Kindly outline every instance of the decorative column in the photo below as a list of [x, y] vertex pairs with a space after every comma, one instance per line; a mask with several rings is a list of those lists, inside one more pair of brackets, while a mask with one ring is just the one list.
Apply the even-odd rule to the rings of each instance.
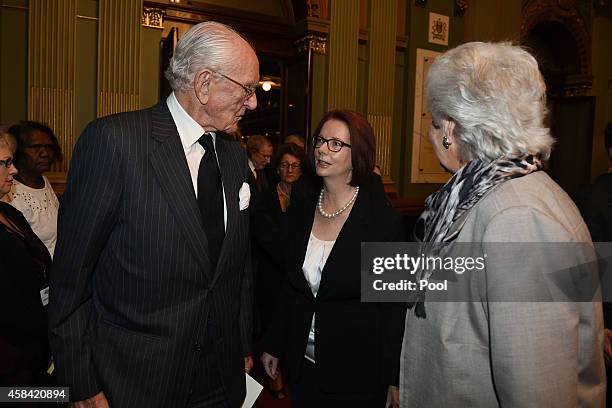
[[55, 164], [53, 171], [66, 172], [76, 138], [74, 127], [75, 44], [76, 20], [76, 6], [77, 0], [37, 0], [29, 2], [28, 41], [28, 72], [29, 80], [28, 119], [46, 123], [52, 128], [58, 137], [65, 156], [63, 162]]
[[[342, 108], [347, 109], [356, 109], [356, 93], [358, 70], [359, 7], [355, 0], [332, 0], [330, 4], [330, 16], [328, 66], [328, 109]], [[377, 0], [371, 3], [379, 3]]]
[[389, 6], [387, 2], [379, 1], [370, 1], [369, 61], [368, 68], [368, 86], [367, 117], [373, 127], [377, 140], [377, 153], [376, 162], [381, 167], [383, 175], [388, 177], [391, 172], [391, 154], [393, 123], [393, 101], [395, 77], [396, 27], [397, 22], [396, 9]]
[[98, 35], [99, 39], [98, 56], [98, 98], [97, 115], [102, 116], [114, 113], [139, 109], [140, 65], [140, 59], [141, 23], [143, 7], [142, 0], [99, 0], [99, 28]]

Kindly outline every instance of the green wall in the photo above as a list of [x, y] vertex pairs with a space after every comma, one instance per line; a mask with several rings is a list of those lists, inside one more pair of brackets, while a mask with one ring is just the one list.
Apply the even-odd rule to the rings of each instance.
[[464, 20], [465, 42], [474, 41], [499, 41], [510, 40], [518, 43], [520, 40], [521, 18], [522, 4], [521, 0], [505, 0], [501, 1], [483, 0], [471, 0], [469, 3], [469, 10], [466, 15]]
[[162, 30], [157, 28], [141, 27], [141, 49], [140, 88], [140, 107], [146, 107], [154, 105], [159, 101], [160, 85], [160, 73], [161, 67], [160, 54], [160, 50]]
[[[412, 141], [416, 68], [416, 49], [420, 48], [439, 52], [443, 52], [463, 42], [463, 17], [454, 17], [454, 0], [441, 0], [435, 1], [429, 0], [424, 8], [415, 6], [413, 1], [409, 1], [409, 46], [406, 51], [406, 62], [405, 69], [407, 82], [404, 87], [407, 91], [404, 97], [405, 103], [405, 109], [404, 113], [406, 117], [403, 133], [405, 137], [403, 141], [403, 161], [401, 171], [401, 177], [398, 181], [400, 195], [415, 203], [422, 203], [426, 196], [439, 189], [440, 184], [410, 183], [410, 176], [412, 161]], [[428, 34], [429, 12], [436, 13], [449, 16], [449, 47], [428, 43]]]
[[28, 72], [28, 0], [0, 0], [0, 124], [10, 124], [19, 120], [27, 118]]
[[88, 123], [96, 117], [97, 105], [97, 69], [98, 19], [98, 2], [94, 0], [80, 0], [77, 4], [76, 35], [75, 98], [75, 134], [80, 135]]

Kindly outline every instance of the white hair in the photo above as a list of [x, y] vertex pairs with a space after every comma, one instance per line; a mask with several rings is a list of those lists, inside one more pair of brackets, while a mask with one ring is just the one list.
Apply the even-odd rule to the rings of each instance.
[[8, 148], [11, 152], [13, 155], [15, 152], [17, 147], [17, 143], [15, 137], [11, 134], [7, 132], [1, 131], [0, 132], [0, 148]]
[[554, 140], [544, 122], [546, 111], [546, 87], [535, 58], [522, 48], [506, 42], [494, 43], [470, 42], [449, 50], [434, 61], [429, 70], [426, 84], [427, 102], [434, 121], [451, 120], [455, 123], [455, 135], [459, 140], [462, 158], [468, 160], [475, 159], [492, 160], [504, 156], [533, 154], [548, 159]]
[[240, 61], [234, 61], [236, 55], [230, 51], [235, 50], [237, 40], [241, 40], [250, 45], [247, 40], [230, 27], [221, 23], [209, 21], [197, 24], [187, 31], [178, 43], [165, 74], [173, 90], [180, 90], [185, 91], [193, 89], [194, 75], [205, 68], [217, 71], [240, 65]]

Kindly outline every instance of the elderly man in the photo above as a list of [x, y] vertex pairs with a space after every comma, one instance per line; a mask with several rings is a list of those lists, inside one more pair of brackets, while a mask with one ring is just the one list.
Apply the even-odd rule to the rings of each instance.
[[265, 135], [251, 135], [247, 142], [247, 148], [248, 162], [250, 170], [249, 179], [249, 184], [252, 192], [258, 193], [268, 188], [271, 183], [270, 182], [269, 177], [264, 170], [270, 162], [273, 152], [273, 145]]
[[249, 199], [247, 158], [239, 144], [220, 136], [220, 132], [234, 132], [243, 114], [257, 106], [255, 91], [260, 76], [257, 56], [247, 41], [229, 27], [212, 21], [196, 25], [181, 38], [166, 74], [175, 92], [153, 108], [101, 118], [89, 124], [75, 147], [66, 191], [61, 201], [56, 254], [51, 287], [49, 315], [51, 344], [60, 385], [70, 386], [70, 397], [78, 406], [119, 407], [240, 407], [245, 395], [245, 368], [250, 370], [251, 305], [252, 297], [248, 217], [246, 209]]

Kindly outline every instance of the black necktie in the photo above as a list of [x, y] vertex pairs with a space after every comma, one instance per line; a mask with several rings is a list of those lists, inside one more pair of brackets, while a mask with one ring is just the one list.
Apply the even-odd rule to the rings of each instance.
[[224, 205], [222, 184], [220, 171], [218, 166], [216, 154], [211, 134], [205, 134], [197, 141], [205, 148], [205, 153], [201, 160], [199, 167], [197, 184], [198, 192], [198, 202], [203, 222], [204, 229], [208, 239], [209, 254], [213, 268], [215, 268], [218, 260], [225, 234], [224, 221]]
[[256, 169], [256, 180], [257, 188], [258, 192], [261, 192], [267, 188], [267, 185], [266, 176], [263, 170], [261, 169]]

